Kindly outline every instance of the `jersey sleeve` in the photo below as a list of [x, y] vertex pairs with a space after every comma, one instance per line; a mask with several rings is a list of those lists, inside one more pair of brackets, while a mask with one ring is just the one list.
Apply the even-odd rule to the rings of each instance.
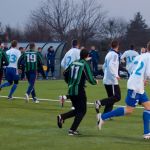
[[87, 80], [90, 84], [95, 85], [97, 84], [96, 81], [93, 76], [90, 66], [89, 67], [88, 63], [85, 63], [85, 65], [84, 69], [85, 75]]
[[19, 57], [17, 67], [18, 65], [18, 69], [22, 69], [22, 64], [24, 63], [22, 63], [25, 57], [25, 53], [24, 53]]
[[117, 55], [113, 55], [109, 63], [109, 68], [112, 75], [116, 77], [119, 77], [118, 72], [119, 65], [118, 56]]
[[8, 66], [9, 65], [9, 61], [8, 57], [5, 52], [2, 52], [2, 61], [4, 66]]

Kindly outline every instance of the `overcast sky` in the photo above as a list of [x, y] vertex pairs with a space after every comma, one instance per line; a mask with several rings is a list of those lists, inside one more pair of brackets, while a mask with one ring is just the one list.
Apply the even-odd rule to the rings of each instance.
[[[7, 25], [8, 24], [14, 27], [18, 25], [22, 27], [22, 26], [26, 23], [31, 11], [35, 9], [39, 6], [42, 1], [46, 1], [44, 0], [0, 0], [0, 23], [1, 21], [3, 25]], [[101, 0], [103, 6], [103, 10], [105, 11], [109, 11], [107, 15], [111, 17], [120, 17], [126, 19], [127, 21], [133, 18], [134, 14], [139, 11], [141, 12], [144, 18], [145, 20], [146, 18], [146, 22], [150, 27], [150, 13], [149, 9], [150, 5], [150, 0]]]

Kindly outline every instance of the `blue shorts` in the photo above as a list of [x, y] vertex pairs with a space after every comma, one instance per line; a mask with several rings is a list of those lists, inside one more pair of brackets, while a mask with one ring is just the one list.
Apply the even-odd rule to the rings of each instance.
[[14, 81], [19, 80], [19, 76], [18, 72], [16, 68], [14, 68], [8, 67], [10, 68], [6, 68], [6, 80], [9, 81]]
[[127, 105], [133, 107], [137, 107], [135, 106], [139, 103], [143, 103], [149, 101], [149, 100], [145, 92], [143, 94], [135, 93], [135, 91], [128, 89], [127, 95], [125, 101]]

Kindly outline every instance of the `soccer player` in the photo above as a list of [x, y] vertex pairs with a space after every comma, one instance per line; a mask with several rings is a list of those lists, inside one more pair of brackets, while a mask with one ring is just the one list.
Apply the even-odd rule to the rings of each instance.
[[[75, 61], [80, 59], [80, 53], [79, 44], [77, 40], [72, 40], [72, 47], [65, 55], [61, 62], [61, 65], [64, 70], [67, 69], [70, 64]], [[69, 97], [68, 95], [60, 95], [59, 98], [60, 102], [62, 105], [63, 106], [65, 100], [70, 98]], [[74, 109], [73, 106], [72, 109]]]
[[121, 57], [121, 61], [124, 62], [125, 62], [125, 58], [126, 60], [126, 68], [129, 74], [130, 77], [131, 73], [130, 68], [133, 61], [135, 57], [139, 55], [138, 52], [135, 51], [134, 46], [135, 45], [131, 45], [130, 48], [130, 50], [125, 51]]
[[14, 39], [11, 43], [11, 49], [6, 51], [6, 53], [9, 59], [9, 64], [6, 68], [6, 80], [8, 81], [0, 85], [0, 87], [1, 89], [5, 87], [10, 86], [13, 84], [13, 85], [9, 93], [8, 98], [8, 99], [12, 100], [10, 99], [13, 99], [13, 94], [15, 91], [18, 85], [19, 79], [18, 69], [17, 65], [19, 57], [21, 56], [21, 52], [16, 48], [17, 46], [17, 41], [15, 40]]
[[129, 79], [127, 83], [127, 90], [128, 88], [127, 95], [125, 100], [126, 104], [126, 107], [120, 107], [112, 111], [102, 115], [100, 114], [98, 115], [99, 121], [98, 128], [101, 129], [103, 122], [109, 118], [123, 116], [127, 115], [132, 113], [138, 103], [140, 102], [144, 108], [143, 115], [144, 134], [144, 139], [150, 139], [150, 101], [149, 101], [144, 89], [145, 82], [144, 81], [148, 79], [150, 79], [150, 66], [149, 68], [150, 60], [150, 41], [147, 45], [147, 53], [141, 55], [135, 70], [134, 70]]
[[43, 64], [42, 59], [39, 53], [35, 51], [35, 45], [34, 43], [30, 43], [29, 46], [30, 50], [29, 50], [22, 54], [18, 62], [19, 69], [21, 69], [22, 66], [21, 65], [22, 63], [20, 62], [24, 61], [25, 69], [26, 76], [29, 84], [28, 88], [25, 94], [26, 103], [27, 102], [29, 102], [29, 97], [31, 93], [33, 101], [33, 102], [38, 103], [39, 103], [38, 99], [37, 99], [34, 86], [36, 78], [36, 73], [39, 67], [42, 69]]
[[95, 101], [95, 108], [97, 113], [99, 113], [99, 109], [101, 106], [105, 106], [104, 113], [106, 113], [112, 110], [113, 108], [114, 103], [119, 101], [121, 98], [121, 94], [119, 85], [118, 81], [120, 78], [118, 74], [119, 64], [119, 57], [118, 53], [119, 49], [119, 42], [115, 40], [111, 42], [111, 49], [106, 56], [105, 59], [104, 66], [103, 64], [104, 74], [103, 83], [105, 87], [108, 97], [104, 99]]
[[61, 114], [58, 116], [57, 117], [57, 123], [59, 128], [62, 128], [62, 125], [65, 120], [72, 117], [75, 117], [72, 125], [68, 133], [70, 135], [79, 135], [79, 133], [77, 130], [78, 127], [83, 118], [86, 113], [87, 106], [86, 105], [87, 100], [85, 90], [85, 81], [88, 80], [90, 84], [95, 85], [98, 83], [93, 77], [89, 64], [86, 61], [89, 55], [88, 51], [84, 49], [84, 50], [81, 51], [80, 56], [80, 60], [75, 61], [70, 65], [69, 66], [65, 72], [66, 82], [68, 83], [68, 87], [69, 87], [68, 93], [70, 97], [72, 104], [75, 108], [75, 109], [63, 114]]
[[3, 74], [3, 66], [8, 66], [9, 63], [8, 58], [6, 54], [2, 49], [3, 47], [2, 48], [2, 43], [0, 40], [0, 83], [1, 85]]

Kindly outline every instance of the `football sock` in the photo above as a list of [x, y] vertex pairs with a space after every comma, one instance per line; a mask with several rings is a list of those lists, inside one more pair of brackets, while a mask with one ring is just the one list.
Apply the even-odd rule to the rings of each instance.
[[31, 92], [32, 98], [35, 98], [36, 96], [34, 87], [33, 90]]
[[12, 85], [8, 82], [4, 83], [0, 86], [0, 88], [2, 88]]
[[125, 111], [123, 107], [120, 107], [110, 112], [103, 114], [102, 114], [101, 118], [102, 116], [102, 120], [106, 120], [113, 117], [124, 116], [125, 115]]
[[12, 88], [11, 89], [8, 97], [12, 97], [12, 96], [15, 91], [17, 87], [17, 84], [13, 84]]
[[146, 134], [150, 133], [150, 128], [149, 130], [150, 122], [150, 110], [144, 110], [143, 115], [143, 120], [144, 130], [144, 134]]

